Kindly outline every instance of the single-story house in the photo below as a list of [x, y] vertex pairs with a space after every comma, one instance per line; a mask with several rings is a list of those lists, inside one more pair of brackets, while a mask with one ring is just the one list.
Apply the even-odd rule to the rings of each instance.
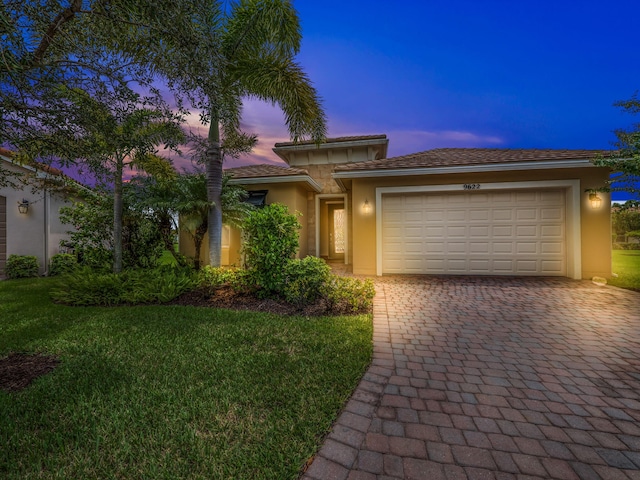
[[[62, 224], [59, 217], [59, 207], [70, 204], [66, 198], [59, 194], [46, 189], [33, 191], [30, 185], [24, 185], [14, 181], [14, 185], [4, 185], [0, 181], [0, 278], [4, 277], [6, 261], [10, 254], [37, 256], [41, 274], [46, 274], [50, 258], [55, 254], [60, 252], [60, 241], [69, 239], [67, 233], [71, 226]], [[58, 176], [63, 174], [54, 169], [38, 170], [26, 165], [20, 165], [12, 161], [13, 153], [5, 148], [0, 148], [0, 167], [3, 171], [22, 175], [27, 174], [35, 177]]]
[[[599, 152], [588, 150], [441, 148], [387, 159], [388, 138], [384, 135], [330, 138], [320, 145], [310, 142], [276, 144], [273, 150], [288, 166], [260, 165], [227, 169], [233, 182], [252, 192], [252, 203], [281, 203], [302, 214], [299, 257], [314, 255], [351, 265], [354, 274], [371, 275], [398, 274], [558, 276], [577, 279], [611, 275], [610, 195], [595, 190], [605, 186], [611, 172], [606, 168], [594, 166], [591, 161]], [[223, 265], [239, 264], [240, 232], [226, 227], [223, 242]]]

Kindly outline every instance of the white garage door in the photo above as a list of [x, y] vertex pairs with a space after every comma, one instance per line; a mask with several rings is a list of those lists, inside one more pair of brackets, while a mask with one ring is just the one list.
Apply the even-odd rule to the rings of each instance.
[[563, 190], [513, 191], [386, 195], [382, 196], [382, 273], [501, 275], [542, 275], [566, 276], [565, 210], [565, 194]]

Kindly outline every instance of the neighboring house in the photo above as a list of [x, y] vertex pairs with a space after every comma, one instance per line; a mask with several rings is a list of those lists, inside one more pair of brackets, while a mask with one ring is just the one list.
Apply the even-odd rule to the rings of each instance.
[[[31, 186], [20, 186], [16, 188], [0, 185], [0, 278], [3, 278], [7, 258], [12, 254], [23, 255], [35, 255], [38, 259], [41, 274], [46, 274], [51, 256], [60, 252], [60, 242], [69, 238], [66, 232], [70, 227], [61, 223], [59, 217], [59, 208], [70, 203], [62, 195], [45, 190], [32, 191]], [[12, 162], [12, 152], [0, 147], [0, 168], [6, 171], [40, 177], [62, 176], [61, 172], [50, 168], [45, 171], [38, 171], [28, 166], [23, 166]]]
[[[258, 165], [228, 169], [232, 182], [243, 186], [268, 203], [282, 203], [301, 213], [300, 256], [315, 255], [352, 265], [353, 273], [367, 275], [402, 274], [563, 276], [577, 279], [611, 275], [610, 197], [605, 193], [597, 193], [600, 205], [588, 190], [603, 187], [609, 176], [609, 169], [595, 166], [590, 162], [598, 152], [590, 150], [438, 149], [387, 159], [387, 135], [329, 138], [319, 146], [310, 142], [276, 144], [274, 150], [289, 166]], [[223, 239], [223, 264], [239, 264], [240, 233], [229, 228]]]

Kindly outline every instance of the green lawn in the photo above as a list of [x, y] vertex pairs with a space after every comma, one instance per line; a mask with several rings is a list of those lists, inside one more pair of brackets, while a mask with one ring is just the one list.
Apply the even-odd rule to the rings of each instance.
[[286, 318], [273, 315], [175, 306], [152, 306], [107, 308], [54, 306], [47, 298], [54, 279], [0, 281], [0, 359], [10, 352], [37, 352], [59, 355], [62, 364], [52, 373], [40, 378], [24, 391], [9, 393], [0, 391], [0, 478], [13, 479], [42, 478], [120, 478], [295, 479], [304, 462], [313, 454], [368, 365], [372, 349], [372, 324], [370, 315], [327, 318]]
[[608, 280], [609, 284], [624, 288], [628, 288], [640, 290], [640, 250], [612, 250], [612, 271], [619, 276]]

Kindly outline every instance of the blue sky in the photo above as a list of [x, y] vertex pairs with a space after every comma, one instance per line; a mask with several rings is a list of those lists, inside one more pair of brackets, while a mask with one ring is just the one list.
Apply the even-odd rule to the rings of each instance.
[[[563, 149], [608, 149], [615, 138], [611, 130], [629, 127], [636, 120], [611, 104], [630, 97], [640, 88], [640, 60], [638, 52], [637, 20], [640, 16], [640, 1], [452, 0], [423, 1], [299, 0], [294, 2], [303, 26], [303, 42], [299, 60], [323, 99], [329, 125], [329, 136], [387, 134], [390, 140], [389, 157], [442, 147], [552, 148]], [[280, 111], [270, 105], [247, 100], [242, 121], [247, 130], [259, 134], [260, 142], [253, 154], [229, 162], [226, 166], [279, 161], [271, 151], [275, 142], [289, 140]]]

